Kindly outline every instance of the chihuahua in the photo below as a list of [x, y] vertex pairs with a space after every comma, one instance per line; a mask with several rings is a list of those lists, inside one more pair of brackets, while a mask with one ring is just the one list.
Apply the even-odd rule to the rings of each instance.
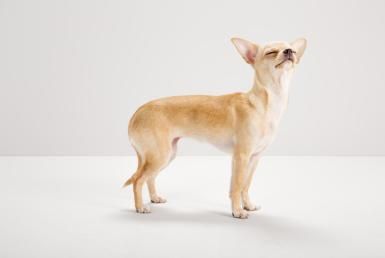
[[147, 182], [151, 203], [163, 203], [167, 201], [157, 194], [155, 183], [156, 176], [163, 169], [175, 158], [178, 140], [183, 137], [191, 137], [206, 141], [232, 154], [232, 173], [230, 191], [230, 195], [233, 217], [244, 219], [248, 217], [248, 211], [254, 211], [260, 209], [250, 201], [248, 192], [254, 172], [262, 153], [272, 141], [283, 113], [287, 106], [289, 85], [294, 69], [299, 62], [304, 53], [307, 43], [305, 39], [298, 39], [291, 43], [283, 42], [275, 42], [264, 45], [256, 44], [240, 38], [231, 38], [232, 42], [241, 56], [255, 70], [255, 77], [252, 89], [245, 93], [239, 93], [217, 96], [198, 95], [169, 97], [155, 100], [141, 106], [134, 114], [129, 123], [128, 132], [130, 141], [137, 154], [138, 162], [137, 170], [124, 186], [133, 184], [135, 206], [137, 213], [150, 213], [149, 207], [143, 205], [142, 194], [143, 185]]

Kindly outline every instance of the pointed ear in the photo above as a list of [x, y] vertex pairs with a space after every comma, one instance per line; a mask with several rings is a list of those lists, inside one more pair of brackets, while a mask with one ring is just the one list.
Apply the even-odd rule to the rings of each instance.
[[257, 52], [258, 52], [258, 46], [255, 44], [243, 39], [239, 38], [232, 38], [231, 40], [233, 44], [234, 44], [237, 50], [246, 62], [250, 64], [254, 64]]
[[302, 56], [303, 55], [307, 45], [307, 43], [306, 39], [302, 38], [300, 38], [291, 43], [292, 48], [297, 52], [297, 62], [298, 64]]

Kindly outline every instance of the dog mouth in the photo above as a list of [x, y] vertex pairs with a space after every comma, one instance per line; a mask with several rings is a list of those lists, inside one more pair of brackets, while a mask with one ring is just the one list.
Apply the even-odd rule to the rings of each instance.
[[294, 61], [292, 57], [288, 57], [286, 58], [281, 62], [276, 65], [275, 64], [275, 68], [279, 68], [281, 66], [285, 63], [289, 61], [293, 63]]

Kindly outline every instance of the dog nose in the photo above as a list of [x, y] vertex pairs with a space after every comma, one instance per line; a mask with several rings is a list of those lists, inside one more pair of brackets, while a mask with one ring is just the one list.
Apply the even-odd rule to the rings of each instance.
[[288, 55], [292, 55], [293, 51], [292, 49], [285, 49], [283, 52], [283, 54]]

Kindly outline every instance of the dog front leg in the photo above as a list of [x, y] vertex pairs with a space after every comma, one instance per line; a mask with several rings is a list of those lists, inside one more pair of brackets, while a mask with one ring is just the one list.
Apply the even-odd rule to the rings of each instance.
[[245, 219], [249, 216], [246, 210], [242, 209], [242, 199], [241, 201], [242, 194], [242, 190], [244, 189], [246, 177], [248, 171], [249, 159], [250, 155], [244, 153], [240, 153], [236, 152], [233, 156], [231, 185], [230, 195], [232, 206], [232, 213], [233, 217], [238, 218]]
[[249, 193], [248, 193], [254, 173], [259, 162], [259, 155], [254, 155], [250, 157], [248, 173], [246, 179], [246, 181], [244, 187], [242, 191], [242, 194], [243, 208], [248, 211], [252, 211], [259, 210], [261, 206], [257, 206], [250, 201]]

